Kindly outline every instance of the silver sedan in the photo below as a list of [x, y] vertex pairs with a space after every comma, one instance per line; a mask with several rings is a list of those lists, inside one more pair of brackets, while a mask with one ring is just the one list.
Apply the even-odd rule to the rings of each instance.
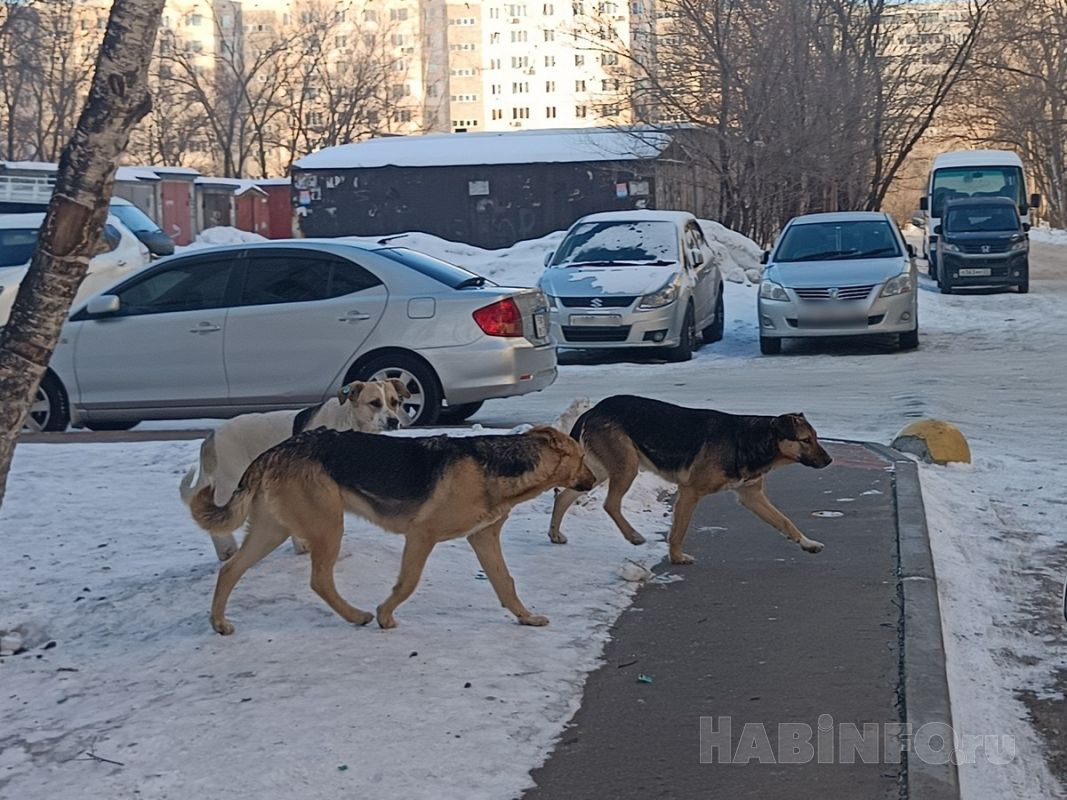
[[354, 380], [397, 376], [409, 386], [408, 412], [416, 424], [461, 420], [473, 414], [484, 400], [523, 394], [548, 387], [557, 375], [555, 348], [549, 338], [546, 299], [537, 289], [502, 288], [467, 270], [406, 248], [325, 240], [290, 240], [214, 248], [166, 258], [77, 307], [66, 325], [47, 374], [34, 420], [38, 429], [60, 430], [70, 423], [97, 429], [126, 429], [141, 420], [217, 417], [311, 405], [331, 397], [343, 383]]
[[788, 223], [773, 250], [764, 254], [765, 269], [761, 279], [758, 303], [760, 345], [762, 354], [778, 354], [785, 338], [896, 334], [901, 349], [915, 349], [919, 342], [916, 269], [912, 247], [905, 243], [896, 224], [888, 215], [878, 212], [845, 212], [799, 216]]

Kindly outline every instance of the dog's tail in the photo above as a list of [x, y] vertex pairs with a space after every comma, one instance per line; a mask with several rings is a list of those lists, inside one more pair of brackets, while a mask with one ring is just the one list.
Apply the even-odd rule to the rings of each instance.
[[244, 473], [238, 486], [227, 503], [222, 506], [216, 506], [214, 499], [214, 486], [208, 485], [194, 492], [190, 501], [190, 511], [195, 522], [212, 536], [220, 536], [233, 532], [244, 523], [247, 518], [267, 468], [268, 461], [262, 457], [255, 460]]
[[191, 505], [193, 498], [198, 491], [211, 483], [210, 477], [217, 470], [217, 458], [214, 442], [214, 432], [210, 432], [201, 444], [199, 463], [198, 467], [191, 467], [180, 482], [179, 493], [182, 500], [187, 506]]

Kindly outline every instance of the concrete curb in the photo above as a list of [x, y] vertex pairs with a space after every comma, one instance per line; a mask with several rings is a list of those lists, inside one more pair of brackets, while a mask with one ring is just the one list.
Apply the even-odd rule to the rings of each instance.
[[[868, 444], [869, 448], [892, 461], [895, 472], [894, 484], [899, 555], [899, 576], [903, 598], [902, 672], [905, 722], [911, 727], [907, 756], [906, 789], [908, 800], [959, 800], [960, 792], [952, 732], [952, 719], [938, 591], [917, 464], [897, 451], [880, 445]], [[931, 736], [945, 736], [944, 747], [924, 760], [915, 754], [915, 741], [922, 747], [928, 743]], [[915, 734], [928, 725], [922, 737]]]

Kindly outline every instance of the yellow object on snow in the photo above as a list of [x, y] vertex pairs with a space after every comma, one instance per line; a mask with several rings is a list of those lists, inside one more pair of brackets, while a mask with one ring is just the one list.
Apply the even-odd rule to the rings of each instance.
[[909, 424], [898, 433], [891, 444], [896, 449], [919, 456], [925, 461], [943, 465], [952, 462], [971, 463], [971, 453], [967, 440], [956, 426], [944, 421], [931, 419], [923, 419]]

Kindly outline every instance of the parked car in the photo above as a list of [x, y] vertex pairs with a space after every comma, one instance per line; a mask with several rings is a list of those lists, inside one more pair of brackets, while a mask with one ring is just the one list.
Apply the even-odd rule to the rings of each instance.
[[412, 394], [404, 403], [415, 424], [462, 420], [475, 412], [484, 400], [523, 394], [548, 387], [557, 376], [556, 353], [548, 334], [547, 308], [543, 294], [535, 289], [504, 288], [462, 268], [405, 248], [325, 240], [289, 240], [211, 248], [165, 258], [73, 310], [44, 381], [34, 422], [40, 429], [60, 430], [70, 423], [95, 429], [125, 429], [144, 419], [225, 418], [243, 413], [306, 406], [325, 401], [348, 381], [393, 377], [403, 380]]
[[571, 226], [557, 249], [545, 258], [546, 269], [539, 284], [549, 299], [553, 338], [561, 348], [589, 349], [660, 348], [670, 360], [687, 361], [699, 344], [699, 335], [705, 344], [722, 339], [724, 326], [723, 286], [721, 273], [697, 220], [688, 212], [638, 210], [600, 213], [583, 217]]
[[[77, 293], [75, 303], [85, 299], [124, 276], [145, 266], [149, 261], [149, 251], [117, 217], [109, 215], [95, 253], [89, 263], [88, 272]], [[27, 271], [45, 215], [41, 213], [0, 214], [0, 327], [6, 324], [20, 284]]]
[[1029, 292], [1029, 253], [1028, 224], [1023, 222], [1016, 203], [1012, 199], [987, 197], [958, 199], [945, 202], [942, 222], [935, 227], [937, 259], [930, 262], [930, 275], [936, 279], [942, 293], [949, 294], [957, 287], [998, 285], [1017, 286], [1020, 293]]
[[761, 353], [779, 354], [784, 338], [897, 334], [901, 349], [913, 349], [919, 344], [917, 281], [913, 248], [906, 244], [896, 223], [886, 214], [878, 212], [851, 212], [806, 215], [794, 218], [785, 227], [773, 250], [764, 254], [765, 269], [761, 279], [758, 297], [758, 316]]
[[112, 196], [109, 207], [110, 213], [118, 218], [148, 249], [153, 256], [164, 256], [173, 254], [175, 247], [174, 241], [160, 227], [156, 222], [138, 207], [128, 200]]

